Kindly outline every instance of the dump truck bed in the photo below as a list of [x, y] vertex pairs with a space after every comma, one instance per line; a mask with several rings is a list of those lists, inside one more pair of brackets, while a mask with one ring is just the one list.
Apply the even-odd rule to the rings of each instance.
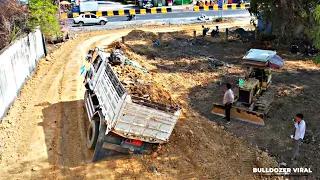
[[[96, 95], [99, 102], [99, 107], [104, 117], [107, 126], [106, 135], [111, 131], [114, 133], [126, 138], [135, 139], [151, 143], [163, 143], [167, 142], [172, 132], [180, 114], [180, 108], [173, 107], [158, 103], [138, 97], [133, 97], [127, 94], [127, 92], [112, 69], [111, 65], [106, 62], [107, 56], [103, 56], [104, 52], [99, 52], [99, 56], [101, 57], [101, 63], [97, 62], [98, 69], [93, 73], [94, 79], [93, 85], [94, 87], [93, 91]], [[89, 120], [93, 115], [93, 110], [88, 110]], [[89, 102], [85, 104], [88, 108], [90, 103]], [[93, 65], [91, 69], [94, 69]]]
[[[138, 153], [142, 154], [151, 153], [155, 146], [168, 142], [179, 116], [181, 112], [180, 107], [167, 106], [167, 105], [158, 103], [142, 98], [129, 95], [121, 83], [108, 61], [110, 54], [96, 48], [97, 56], [93, 62], [91, 57], [87, 58], [90, 65], [90, 69], [86, 71], [84, 84], [86, 89], [84, 100], [87, 111], [89, 122], [87, 133], [87, 148], [94, 150], [92, 161], [95, 162], [105, 157], [113, 154], [122, 153], [129, 154], [134, 153]], [[90, 52], [89, 56], [94, 53]]]
[[134, 97], [132, 101], [128, 96], [124, 106], [123, 113], [119, 118], [113, 130], [113, 132], [123, 137], [139, 140], [151, 143], [158, 143], [160, 144], [168, 142], [170, 136], [172, 132], [180, 114], [180, 110], [178, 108], [170, 107], [164, 108], [158, 104], [141, 98]]

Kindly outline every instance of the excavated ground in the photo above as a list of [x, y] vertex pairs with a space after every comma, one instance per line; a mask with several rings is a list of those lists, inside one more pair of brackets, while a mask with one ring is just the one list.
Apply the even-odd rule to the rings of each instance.
[[[254, 146], [267, 151], [281, 161], [287, 161], [289, 157], [290, 140], [288, 136], [292, 130], [291, 118], [298, 111], [306, 114], [307, 126], [313, 133], [314, 140], [302, 146], [302, 158], [298, 165], [312, 167], [315, 173], [319, 164], [319, 148], [317, 141], [316, 120], [318, 116], [315, 109], [319, 95], [315, 92], [317, 84], [318, 67], [309, 61], [289, 59], [285, 68], [275, 73], [274, 81], [278, 94], [265, 127], [260, 127], [235, 121], [226, 126], [221, 118], [210, 114], [212, 101], [220, 101], [223, 87], [218, 84], [228, 81], [233, 82], [244, 72], [238, 62], [240, 57], [252, 46], [248, 43], [227, 43], [209, 38], [193, 40], [191, 31], [164, 33], [161, 45], [155, 48], [152, 43], [157, 34], [139, 31], [132, 32], [125, 38], [124, 51], [127, 56], [148, 69], [149, 74], [132, 67], [124, 67], [123, 72], [127, 70], [131, 78], [126, 73], [122, 80], [130, 84], [127, 88], [132, 93], [165, 103], [179, 103], [183, 108], [183, 112], [168, 143], [159, 147], [158, 151], [150, 155], [124, 155], [110, 157], [103, 161], [94, 164], [90, 162], [92, 152], [86, 149], [86, 132], [87, 117], [83, 105], [83, 79], [80, 75], [80, 67], [83, 65], [87, 50], [97, 46], [108, 49], [108, 45], [129, 33], [129, 29], [116, 31], [84, 33], [65, 43], [50, 54], [50, 58], [41, 60], [36, 75], [28, 81], [1, 125], [0, 137], [1, 157], [1, 178], [14, 179], [255, 179], [262, 179], [252, 173], [252, 167], [270, 167], [278, 165], [267, 153], [259, 150]], [[208, 56], [229, 63], [227, 67], [213, 68], [208, 61]], [[187, 26], [176, 28], [176, 30], [189, 28]], [[156, 31], [168, 31], [165, 29]]]
[[[144, 64], [154, 75], [153, 77], [155, 82], [165, 82], [164, 88], [168, 90], [178, 99], [187, 105], [192, 111], [197, 113], [211, 121], [224, 126], [226, 130], [236, 136], [244, 139], [250, 144], [266, 152], [271, 156], [275, 157], [279, 163], [283, 162], [289, 167], [310, 167], [313, 171], [312, 178], [320, 177], [319, 170], [319, 161], [320, 155], [319, 150], [320, 146], [319, 141], [320, 135], [318, 130], [319, 126], [316, 122], [319, 116], [318, 111], [315, 107], [320, 103], [316, 100], [320, 97], [316, 90], [320, 81], [316, 78], [319, 74], [319, 66], [301, 56], [293, 55], [283, 51], [278, 52], [286, 60], [286, 64], [283, 69], [274, 71], [273, 82], [270, 91], [276, 91], [275, 100], [272, 105], [270, 112], [265, 120], [266, 126], [259, 126], [237, 121], [232, 122], [230, 125], [225, 125], [225, 121], [218, 117], [211, 114], [212, 104], [214, 102], [220, 103], [222, 99], [225, 88], [224, 84], [229, 82], [235, 87], [239, 78], [244, 78], [245, 74], [245, 69], [239, 62], [248, 49], [252, 48], [273, 49], [269, 44], [259, 43], [244, 43], [235, 41], [227, 43], [221, 38], [214, 40], [210, 37], [200, 38], [194, 41], [192, 31], [173, 32], [164, 34], [161, 46], [157, 47], [153, 46], [152, 41], [157, 37], [157, 33], [133, 31], [126, 37], [127, 41], [124, 45], [126, 54], [132, 59]], [[294, 129], [291, 119], [300, 112], [306, 115], [307, 129], [305, 140], [301, 148], [301, 157], [296, 161], [291, 161], [293, 142], [289, 137]], [[212, 59], [218, 62], [223, 62], [224, 66], [213, 66]]]

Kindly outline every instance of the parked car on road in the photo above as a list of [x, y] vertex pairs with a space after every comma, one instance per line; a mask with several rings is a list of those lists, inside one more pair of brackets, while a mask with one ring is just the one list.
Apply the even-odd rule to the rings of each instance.
[[148, 9], [152, 8], [153, 6], [153, 4], [148, 1], [149, 2], [143, 3], [143, 8]]
[[74, 24], [79, 24], [79, 26], [83, 26], [85, 24], [97, 24], [104, 25], [108, 22], [107, 18], [103, 17], [96, 16], [95, 14], [82, 14], [78, 16], [79, 17], [74, 18]]

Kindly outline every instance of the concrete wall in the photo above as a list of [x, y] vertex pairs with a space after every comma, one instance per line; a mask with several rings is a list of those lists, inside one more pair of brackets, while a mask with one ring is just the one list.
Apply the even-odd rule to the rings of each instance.
[[34, 72], [37, 66], [38, 61], [41, 57], [45, 56], [45, 46], [43, 42], [42, 35], [40, 30], [36, 30], [36, 32], [28, 34], [28, 36], [18, 40], [14, 43], [0, 52], [0, 122], [15, 99], [19, 94], [20, 90], [27, 80]]

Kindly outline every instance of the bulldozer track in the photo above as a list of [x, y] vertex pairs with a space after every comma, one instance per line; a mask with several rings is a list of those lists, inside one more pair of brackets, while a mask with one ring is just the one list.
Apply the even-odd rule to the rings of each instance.
[[267, 114], [269, 111], [271, 107], [271, 105], [274, 99], [275, 93], [275, 92], [271, 87], [263, 93], [262, 96], [258, 97], [260, 98], [258, 99], [254, 102], [254, 109], [256, 109], [256, 110], [265, 114]]

